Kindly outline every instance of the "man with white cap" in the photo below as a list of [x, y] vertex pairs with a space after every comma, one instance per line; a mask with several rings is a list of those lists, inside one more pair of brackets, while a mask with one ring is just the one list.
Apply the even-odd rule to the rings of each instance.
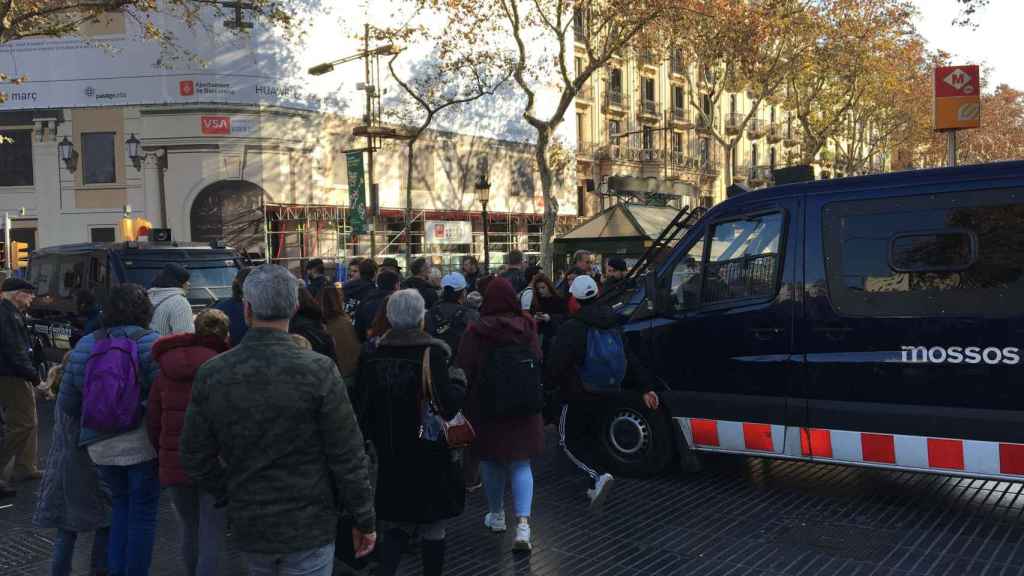
[[461, 337], [470, 323], [479, 320], [479, 312], [465, 304], [467, 283], [464, 276], [458, 272], [452, 272], [441, 278], [441, 285], [442, 289], [441, 300], [430, 309], [427, 315], [427, 331], [433, 336], [446, 342], [451, 349], [453, 359], [457, 353]]
[[643, 377], [640, 364], [632, 361], [616, 316], [610, 305], [598, 300], [599, 290], [595, 279], [582, 274], [574, 279], [569, 290], [581, 306], [559, 329], [547, 361], [548, 382], [559, 384], [563, 403], [559, 424], [560, 445], [572, 463], [589, 475], [593, 484], [587, 493], [593, 507], [601, 505], [607, 497], [614, 480], [611, 474], [600, 472], [592, 467], [593, 458], [590, 449], [600, 435], [601, 418], [604, 413], [604, 396], [620, 392], [628, 369], [632, 372], [629, 378], [644, 387], [643, 400], [648, 409], [657, 410], [660, 402], [657, 394], [648, 388], [649, 380]]

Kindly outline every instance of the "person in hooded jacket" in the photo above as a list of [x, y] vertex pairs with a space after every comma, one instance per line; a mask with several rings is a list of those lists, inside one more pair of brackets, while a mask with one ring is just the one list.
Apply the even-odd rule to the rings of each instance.
[[457, 351], [462, 337], [469, 325], [478, 320], [480, 316], [478, 311], [465, 305], [466, 283], [463, 275], [458, 272], [452, 272], [443, 277], [441, 282], [442, 290], [441, 301], [428, 311], [427, 318], [427, 332], [434, 336], [446, 342], [453, 351]]
[[367, 332], [372, 325], [379, 309], [386, 298], [396, 291], [400, 282], [400, 276], [388, 270], [383, 270], [376, 276], [376, 289], [365, 297], [356, 310], [354, 317], [354, 326], [360, 341], [365, 343], [368, 338]]
[[542, 415], [484, 417], [480, 404], [480, 389], [487, 362], [492, 350], [500, 346], [515, 345], [526, 346], [534, 352], [539, 361], [542, 357], [534, 320], [521, 309], [521, 304], [511, 283], [506, 278], [496, 277], [487, 283], [479, 321], [471, 325], [463, 337], [455, 364], [465, 371], [470, 389], [467, 404], [467, 414], [477, 433], [473, 448], [480, 461], [480, 468], [489, 509], [484, 519], [485, 527], [494, 532], [506, 531], [503, 496], [507, 479], [511, 481], [515, 514], [518, 519], [514, 549], [528, 551], [532, 548], [530, 522], [533, 494], [533, 475], [530, 460], [542, 454], [544, 443]]
[[192, 309], [186, 296], [189, 287], [190, 272], [178, 263], [167, 263], [154, 280], [153, 285], [148, 292], [149, 298], [153, 307], [153, 317], [150, 329], [163, 336], [175, 333], [190, 333], [194, 331]]
[[374, 260], [367, 258], [358, 260], [356, 266], [357, 274], [344, 283], [343, 288], [345, 299], [345, 310], [348, 315], [354, 318], [360, 303], [367, 299], [376, 288], [375, 281], [378, 271], [377, 265]]
[[290, 323], [289, 333], [301, 335], [311, 343], [313, 351], [328, 357], [336, 361], [335, 345], [332, 337], [326, 330], [323, 315], [323, 311], [320, 305], [307, 288], [299, 287], [299, 306]]
[[225, 508], [216, 506], [215, 497], [194, 486], [182, 468], [179, 452], [179, 443], [196, 373], [205, 362], [228, 349], [229, 319], [222, 311], [211, 308], [203, 311], [196, 317], [194, 334], [179, 334], [163, 337], [153, 346], [153, 355], [160, 367], [160, 372], [150, 391], [146, 415], [147, 429], [150, 440], [158, 452], [160, 485], [169, 489], [179, 525], [180, 545], [185, 574], [189, 576], [214, 576], [219, 574], [220, 558], [225, 549], [224, 535], [226, 520]]
[[427, 410], [426, 397], [430, 397], [437, 415], [446, 420], [453, 418], [462, 407], [466, 386], [450, 374], [449, 367], [451, 353], [448, 345], [424, 332], [425, 311], [423, 299], [417, 290], [405, 289], [394, 293], [387, 299], [386, 312], [390, 328], [380, 340], [375, 350], [362, 356], [358, 373], [359, 422], [365, 438], [373, 442], [379, 458], [375, 502], [382, 537], [377, 545], [379, 563], [376, 576], [393, 576], [397, 571], [403, 551], [414, 532], [422, 537], [421, 550], [424, 576], [441, 576], [445, 558], [446, 520], [462, 514], [465, 496], [460, 460], [447, 445], [438, 423]]
[[[157, 454], [149, 439], [144, 422], [140, 420], [138, 427], [125, 432], [106, 433], [81, 425], [79, 444], [85, 448], [111, 493], [112, 510], [108, 559], [111, 574], [142, 575], [147, 574], [151, 563], [160, 494], [160, 488], [157, 470]], [[153, 307], [143, 287], [131, 283], [117, 285], [110, 290], [108, 302], [102, 313], [103, 329], [83, 337], [73, 349], [61, 382], [57, 403], [64, 413], [80, 422], [83, 414], [85, 380], [89, 359], [100, 338], [130, 338], [137, 342], [140, 376], [140, 412], [144, 410], [149, 391], [160, 370], [151, 351], [159, 335], [148, 329], [152, 321]]]
[[[600, 506], [605, 500], [615, 480], [611, 474], [601, 472], [592, 467], [593, 458], [589, 450], [601, 433], [597, 430], [605, 413], [606, 404], [602, 397], [584, 390], [580, 374], [587, 356], [588, 331], [592, 329], [621, 331], [616, 315], [610, 305], [598, 299], [599, 289], [593, 278], [583, 275], [574, 278], [569, 291], [579, 303], [580, 309], [561, 325], [556, 335], [546, 367], [547, 381], [559, 383], [563, 406], [559, 421], [560, 446], [573, 464], [590, 476], [592, 487], [586, 492], [592, 506]], [[650, 380], [643, 372], [641, 364], [633, 358], [626, 346], [623, 352], [626, 356], [627, 380], [649, 386]], [[657, 393], [648, 387], [642, 390], [644, 404], [651, 410], [657, 410], [660, 403]]]

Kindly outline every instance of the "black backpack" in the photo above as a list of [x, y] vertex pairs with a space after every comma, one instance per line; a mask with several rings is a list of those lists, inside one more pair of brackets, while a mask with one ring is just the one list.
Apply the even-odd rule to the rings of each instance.
[[544, 395], [540, 360], [530, 346], [513, 344], [494, 348], [489, 352], [483, 369], [480, 396], [481, 411], [485, 417], [514, 416], [526, 416], [539, 414], [544, 407]]
[[465, 307], [448, 303], [440, 303], [431, 308], [428, 326], [431, 335], [447, 343], [452, 353], [453, 358], [457, 353], [462, 336], [468, 327], [469, 323]]

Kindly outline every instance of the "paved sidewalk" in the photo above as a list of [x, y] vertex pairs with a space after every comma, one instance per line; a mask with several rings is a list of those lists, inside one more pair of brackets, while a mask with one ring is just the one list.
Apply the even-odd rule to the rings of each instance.
[[[535, 550], [529, 557], [511, 553], [512, 532], [497, 537], [482, 529], [483, 494], [469, 495], [467, 509], [450, 527], [448, 572], [450, 576], [489, 575], [646, 576], [676, 574], [914, 575], [1024, 574], [1024, 485], [752, 458], [707, 457], [705, 471], [695, 475], [670, 474], [654, 480], [620, 480], [603, 513], [589, 511], [584, 494], [586, 482], [563, 465], [553, 438], [549, 435], [549, 449], [537, 464], [533, 526]], [[18, 498], [0, 503], [14, 505], [0, 510], [0, 576], [47, 575], [52, 533], [31, 528], [35, 486], [22, 484]], [[175, 523], [167, 498], [161, 504], [153, 575], [178, 575]], [[41, 405], [41, 454], [48, 447], [52, 403]], [[85, 574], [90, 538], [83, 538], [76, 556], [77, 574]], [[224, 574], [245, 574], [240, 556], [232, 551]], [[419, 558], [408, 555], [402, 575], [420, 574]]]

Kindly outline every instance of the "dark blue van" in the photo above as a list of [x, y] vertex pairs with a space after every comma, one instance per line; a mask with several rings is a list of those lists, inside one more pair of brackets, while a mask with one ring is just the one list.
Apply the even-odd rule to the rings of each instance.
[[664, 410], [654, 414], [630, 399], [612, 407], [600, 438], [602, 462], [618, 473], [643, 475], [658, 471], [677, 455], [686, 469], [699, 466], [699, 452], [719, 452], [1017, 480], [1024, 475], [1024, 162], [1009, 162], [784, 185], [738, 195], [710, 209], [669, 252], [662, 254], [643, 282], [618, 305], [631, 347], [649, 367], [661, 388]]
[[36, 339], [37, 360], [58, 363], [81, 327], [75, 306], [75, 294], [82, 289], [92, 291], [101, 307], [111, 287], [123, 283], [136, 283], [148, 288], [166, 263], [175, 262], [184, 265], [191, 273], [188, 299], [196, 310], [231, 295], [231, 284], [242, 263], [238, 253], [232, 249], [218, 245], [180, 242], [166, 243], [127, 242], [123, 243], [89, 243], [53, 246], [34, 251], [29, 258], [28, 279], [37, 287], [37, 296], [29, 312], [31, 326]]

